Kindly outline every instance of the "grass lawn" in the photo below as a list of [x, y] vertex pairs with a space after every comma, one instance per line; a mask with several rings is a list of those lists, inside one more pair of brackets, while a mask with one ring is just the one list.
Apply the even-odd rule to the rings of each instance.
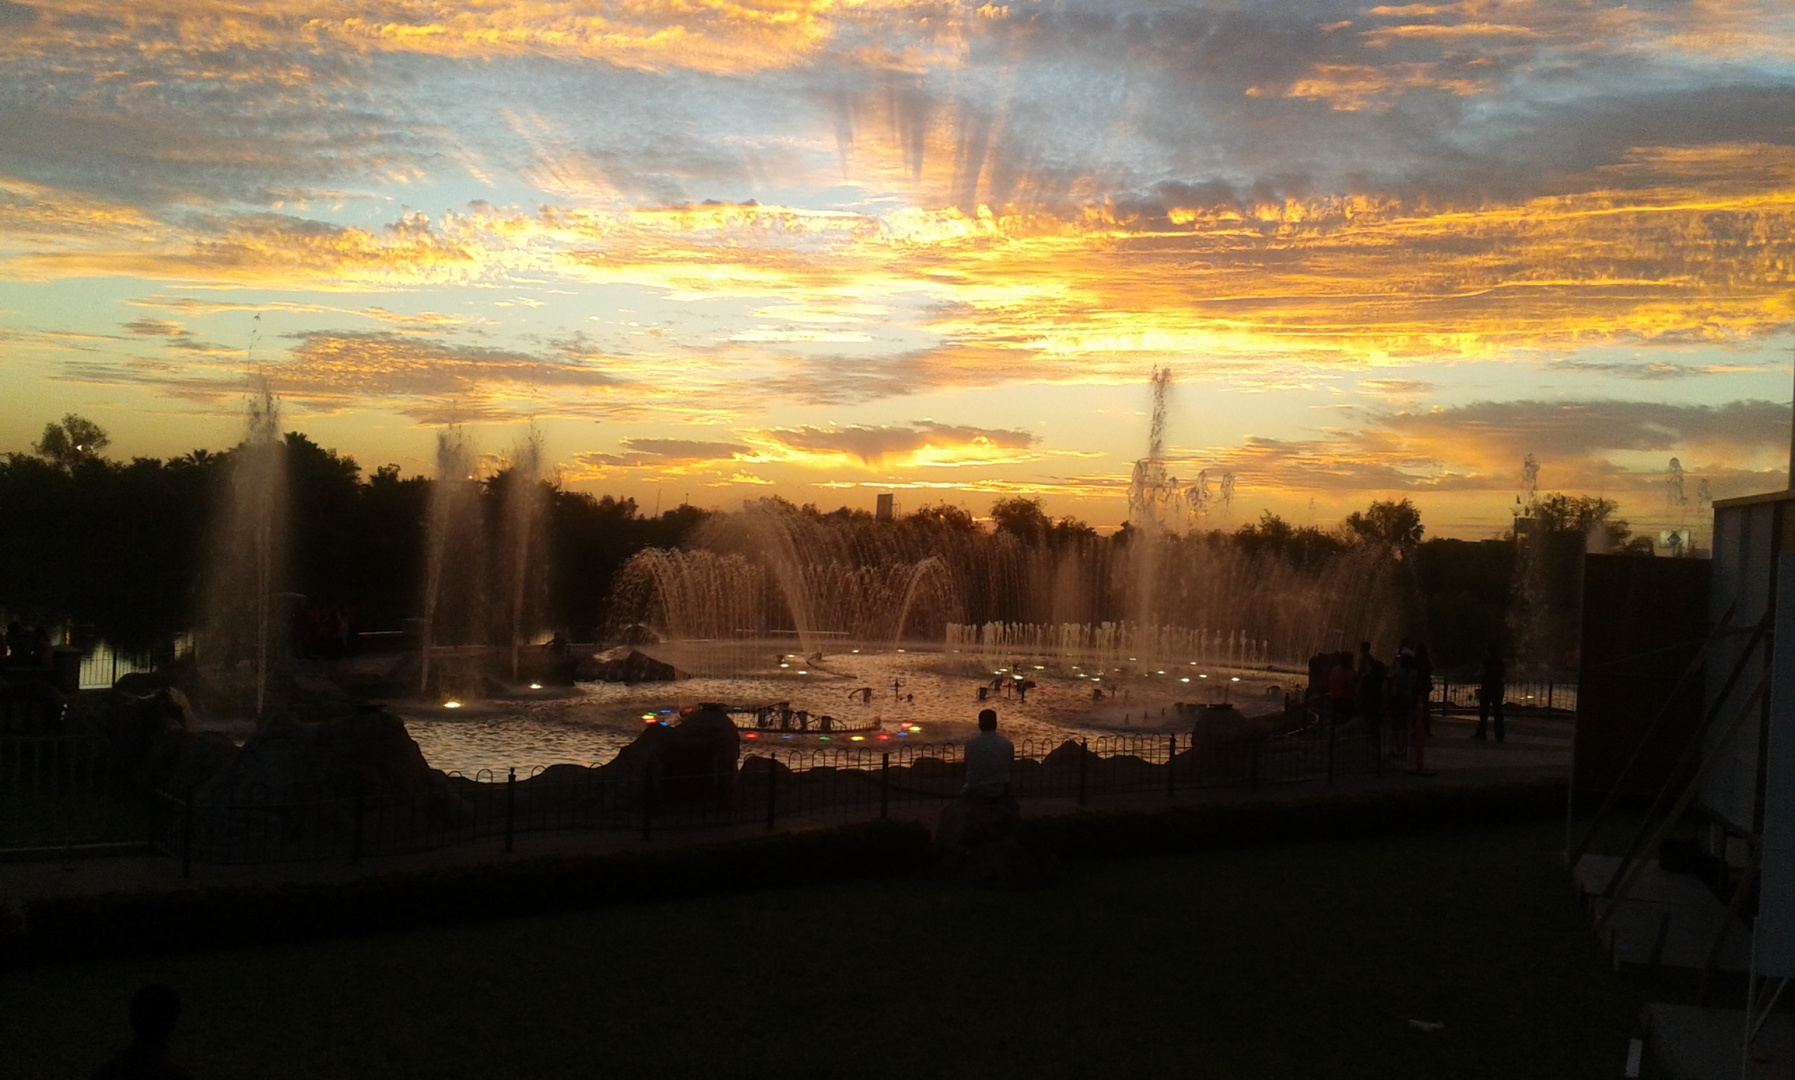
[[[124, 1006], [137, 985], [159, 979], [175, 985], [186, 1001], [175, 1052], [197, 1077], [1114, 1077], [1619, 1077], [1640, 999], [1606, 968], [1558, 861], [1563, 826], [1547, 822], [1427, 837], [1288, 846], [1073, 866], [1059, 888], [1024, 895], [978, 892], [918, 881], [847, 885], [439, 929], [376, 938], [8, 973], [0, 990], [0, 1054], [8, 1077], [84, 1077], [128, 1038]], [[1432, 1034], [1409, 1027], [1412, 1018], [1446, 1025]]]

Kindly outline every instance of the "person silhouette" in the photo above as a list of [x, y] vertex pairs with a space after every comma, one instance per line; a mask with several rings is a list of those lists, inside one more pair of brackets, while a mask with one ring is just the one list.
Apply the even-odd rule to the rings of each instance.
[[93, 1074], [93, 1080], [192, 1080], [191, 1075], [172, 1061], [167, 1039], [174, 1029], [181, 1007], [179, 996], [170, 986], [154, 982], [139, 989], [130, 1002], [130, 1019], [134, 1034], [133, 1043], [104, 1064]]

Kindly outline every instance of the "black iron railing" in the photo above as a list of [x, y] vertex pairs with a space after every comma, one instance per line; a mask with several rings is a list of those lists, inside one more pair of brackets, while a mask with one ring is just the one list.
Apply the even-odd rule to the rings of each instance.
[[[186, 862], [241, 863], [318, 860], [350, 861], [478, 842], [498, 842], [511, 851], [523, 838], [601, 832], [654, 836], [664, 830], [752, 826], [776, 829], [781, 823], [827, 815], [848, 819], [885, 816], [907, 808], [940, 805], [958, 795], [966, 779], [960, 746], [902, 745], [859, 748], [752, 750], [733, 769], [666, 759], [654, 766], [566, 765], [468, 777], [441, 773], [413, 791], [365, 789], [353, 781], [330, 790], [162, 786], [156, 790], [150, 832], [154, 846]], [[1408, 732], [1349, 724], [1334, 727], [1313, 716], [1293, 731], [1218, 739], [1185, 735], [1140, 735], [1055, 743], [1023, 741], [1017, 745], [1010, 792], [1019, 798], [1053, 798], [1084, 803], [1116, 796], [1162, 793], [1169, 799], [1195, 789], [1320, 782], [1405, 767]]]

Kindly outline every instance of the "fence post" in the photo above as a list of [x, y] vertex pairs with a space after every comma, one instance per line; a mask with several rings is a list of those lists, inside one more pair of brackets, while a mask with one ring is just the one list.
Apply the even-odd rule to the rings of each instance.
[[354, 822], [351, 861], [351, 865], [359, 866], [362, 858], [365, 803], [364, 783], [359, 774], [355, 780], [354, 795]]
[[506, 811], [504, 845], [503, 851], [510, 854], [514, 848], [515, 796], [515, 785], [516, 781], [515, 766], [511, 766], [508, 770], [506, 785]]
[[1088, 748], [1088, 739], [1081, 738], [1080, 742], [1081, 752], [1079, 756], [1078, 793], [1078, 805], [1085, 805], [1087, 797], [1087, 782], [1089, 753]]
[[777, 758], [770, 754], [767, 759], [768, 765], [767, 772], [766, 830], [772, 832], [775, 828], [777, 791], [776, 782], [776, 770]]
[[187, 784], [185, 792], [183, 806], [182, 847], [182, 865], [181, 874], [184, 880], [191, 877], [191, 863], [194, 801], [192, 784]]
[[1254, 737], [1250, 741], [1249, 791], [1256, 793], [1259, 779], [1260, 753], [1260, 738]]
[[889, 785], [890, 753], [887, 751], [882, 753], [881, 774], [881, 791], [880, 814], [881, 819], [887, 818], [889, 811]]
[[1175, 798], [1175, 763], [1177, 751], [1177, 734], [1172, 734], [1169, 738], [1168, 744], [1167, 779], [1167, 789], [1166, 794], [1169, 799]]
[[[1329, 786], [1333, 786], [1335, 781], [1336, 727], [1330, 720], [1327, 727], [1326, 768], [1326, 781]], [[1373, 722], [1381, 723], [1381, 719]]]

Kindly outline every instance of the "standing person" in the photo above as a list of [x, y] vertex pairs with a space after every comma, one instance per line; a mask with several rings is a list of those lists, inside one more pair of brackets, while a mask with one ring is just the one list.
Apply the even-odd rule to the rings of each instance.
[[1427, 645], [1423, 642], [1417, 644], [1414, 653], [1414, 665], [1417, 676], [1418, 706], [1422, 713], [1425, 734], [1431, 735], [1431, 696], [1433, 684], [1433, 667]]
[[1012, 742], [997, 733], [997, 715], [994, 709], [983, 709], [978, 714], [979, 734], [965, 744], [963, 753], [966, 769], [966, 779], [962, 796], [990, 800], [1001, 799], [1008, 794], [1014, 751]]
[[1379, 660], [1363, 652], [1360, 658], [1360, 668], [1357, 684], [1357, 705], [1358, 713], [1369, 727], [1381, 724], [1384, 718], [1386, 680], [1388, 672], [1385, 665]]
[[1335, 662], [1328, 679], [1328, 697], [1331, 707], [1331, 723], [1338, 725], [1352, 719], [1357, 680], [1352, 663], [1352, 653], [1342, 652], [1336, 655]]
[[1492, 644], [1488, 648], [1483, 661], [1480, 675], [1479, 706], [1479, 721], [1472, 738], [1481, 740], [1486, 738], [1486, 728], [1493, 712], [1495, 741], [1502, 742], [1505, 737], [1504, 713], [1505, 685], [1505, 665], [1496, 646]]
[[181, 1003], [175, 991], [165, 984], [156, 983], [142, 987], [133, 997], [130, 1004], [130, 1020], [135, 1039], [127, 1048], [110, 1059], [93, 1074], [94, 1080], [191, 1080], [190, 1074], [172, 1061], [168, 1040], [180, 1013]]
[[1374, 660], [1370, 641], [1361, 641], [1357, 658], [1356, 669], [1357, 676], [1362, 679], [1369, 673]]
[[1399, 733], [1405, 724], [1412, 724], [1420, 685], [1414, 654], [1407, 652], [1399, 652], [1397, 660], [1397, 670], [1391, 681], [1390, 699], [1391, 703], [1391, 727]]

